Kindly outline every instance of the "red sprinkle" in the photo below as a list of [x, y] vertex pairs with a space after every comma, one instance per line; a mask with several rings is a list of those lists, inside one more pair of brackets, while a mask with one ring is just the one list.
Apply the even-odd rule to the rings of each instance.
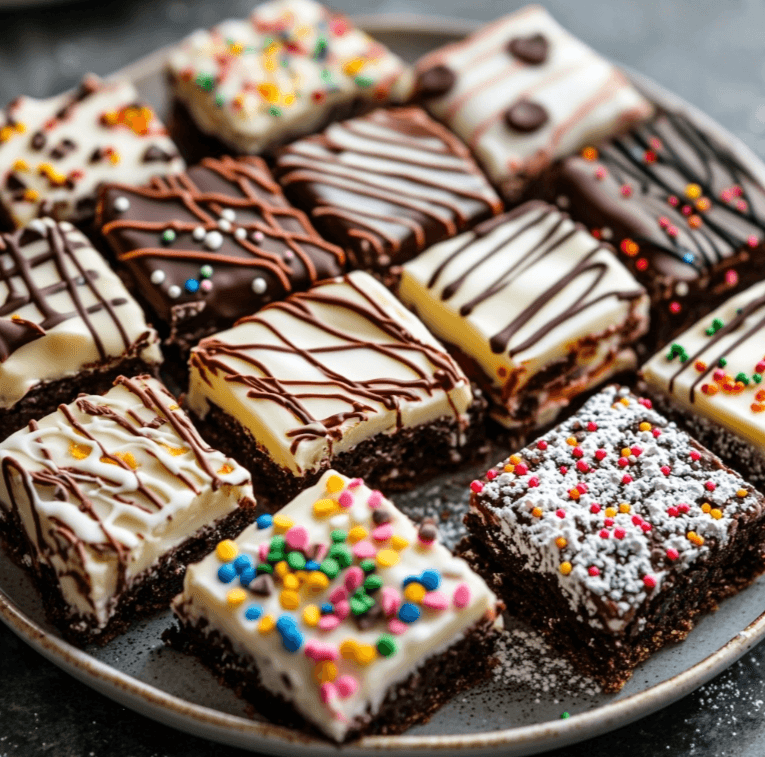
[[498, 474], [497, 473], [494, 469], [490, 469], [492, 470], [487, 471], [486, 476], [488, 480], [492, 480], [496, 478]]
[[679, 553], [676, 549], [672, 548], [668, 548], [666, 552], [667, 557], [671, 560], [675, 560], [679, 558]]
[[641, 524], [642, 520], [641, 516], [637, 515], [633, 515], [632, 519], [631, 519], [633, 524], [637, 526]]
[[630, 464], [628, 458], [624, 457], [620, 457], [618, 461], [618, 465], [621, 467], [626, 467]]
[[537, 449], [545, 451], [548, 447], [548, 443], [544, 440], [540, 440], [537, 444]]
[[669, 506], [667, 510], [667, 514], [672, 517], [676, 517], [679, 513], [679, 509], [675, 506]]
[[604, 521], [604, 525], [607, 527], [612, 527], [614, 524], [614, 519], [612, 518], [605, 518]]
[[590, 505], [590, 512], [594, 514], [596, 514], [600, 512], [601, 508], [600, 504], [594, 503]]
[[652, 530], [652, 525], [644, 522], [640, 526], [643, 531], [647, 533], [648, 532]]
[[587, 473], [590, 469], [588, 464], [584, 461], [583, 460], [579, 460], [576, 465], [578, 471], [582, 472], [583, 473]]
[[655, 437], [653, 438], [657, 438], [662, 435], [660, 434], [662, 433], [660, 429], [655, 428], [655, 429], [652, 430], [652, 435]]
[[626, 533], [625, 529], [620, 527], [614, 529], [614, 537], [621, 540], [625, 537]]
[[657, 582], [655, 578], [649, 575], [645, 575], [643, 579], [644, 585], [648, 588], [655, 588]]
[[636, 457], [641, 455], [643, 451], [641, 447], [637, 445], [633, 446], [631, 449], [632, 454], [636, 456]]
[[565, 512], [563, 509], [557, 509], [556, 512], [557, 517], [561, 518], [565, 518], [566, 513]]
[[484, 488], [483, 483], [477, 480], [475, 480], [470, 484], [470, 488], [473, 492], [478, 493], [482, 492], [483, 488]]
[[671, 472], [671, 468], [670, 467], [665, 465], [660, 468], [660, 470], [665, 476], [669, 476]]
[[707, 490], [711, 492], [715, 490], [716, 489], [716, 485], [713, 481], [709, 481], [704, 484], [704, 485]]
[[605, 449], [599, 448], [601, 449], [596, 450], [595, 455], [595, 456], [598, 461], [602, 461], [607, 455], [607, 453]]
[[681, 514], [686, 514], [689, 512], [690, 508], [688, 504], [684, 503], [680, 503], [678, 506], [678, 509]]
[[601, 529], [599, 533], [599, 536], [604, 539], [610, 538], [609, 537], [609, 532], [605, 529]]
[[582, 482], [581, 482], [576, 485], [576, 489], [581, 493], [579, 494], [584, 494], [588, 492], [588, 487], [586, 483]]
[[632, 476], [628, 474], [625, 474], [622, 478], [622, 484], [628, 484], [632, 482], [633, 480]]
[[523, 463], [519, 463], [515, 465], [515, 469], [514, 471], [516, 475], [525, 475], [528, 471], [528, 466]]
[[587, 427], [588, 431], [592, 432], [597, 431], [598, 427], [596, 423], [592, 421], [588, 422]]
[[528, 483], [529, 488], [535, 488], [539, 486], [540, 482], [539, 478], [535, 476], [533, 476], [528, 479], [527, 485]]
[[572, 453], [575, 457], [579, 458], [583, 457], [584, 453], [584, 452], [581, 447], [577, 446], [573, 448]]
[[566, 466], [561, 466], [560, 469], [560, 473], [565, 476], [568, 470]]
[[691, 450], [690, 455], [691, 460], [696, 461], [700, 460], [701, 454], [696, 450]]
[[638, 398], [638, 403], [648, 409], [652, 409], [652, 402], [649, 398]]
[[595, 566], [591, 566], [588, 570], [589, 575], [592, 576], [598, 576], [600, 573], [600, 569]]

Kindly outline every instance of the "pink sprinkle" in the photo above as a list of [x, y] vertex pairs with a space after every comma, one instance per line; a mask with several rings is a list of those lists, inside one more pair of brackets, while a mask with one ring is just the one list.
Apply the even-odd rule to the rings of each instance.
[[690, 508], [688, 504], [684, 503], [682, 503], [678, 505], [678, 509], [681, 514], [685, 514], [689, 513]]
[[597, 423], [590, 421], [587, 425], [587, 430], [591, 432], [597, 431], [598, 427]]
[[376, 509], [381, 505], [383, 498], [382, 492], [375, 490], [371, 492], [367, 501], [368, 506], [372, 509]]
[[746, 212], [748, 208], [748, 205], [746, 201], [742, 199], [741, 199], [736, 202], [736, 208], [741, 212]]
[[535, 488], [539, 486], [540, 481], [538, 477], [534, 476], [533, 476], [529, 478], [527, 483], [530, 488]]
[[563, 509], [557, 509], [556, 512], [556, 516], [562, 519], [563, 517], [564, 519], [566, 514], [565, 511]]
[[360, 560], [371, 558], [376, 555], [376, 547], [368, 540], [363, 540], [358, 542], [352, 547], [353, 556]]
[[747, 239], [747, 245], [753, 248], [757, 246], [760, 242], [760, 241], [756, 235], [750, 235]]
[[605, 518], [604, 521], [604, 525], [607, 527], [612, 527], [614, 524], [614, 519], [612, 518]]
[[677, 207], [679, 204], [679, 200], [677, 196], [671, 195], [667, 198], [667, 200], [668, 204], [673, 207]]
[[667, 514], [671, 517], [676, 517], [680, 513], [679, 512], [678, 508], [674, 506], [670, 506], [667, 510]]
[[677, 237], [679, 231], [677, 227], [673, 225], [670, 225], [666, 230], [667, 235], [671, 237]]
[[573, 456], [579, 458], [583, 457], [584, 453], [584, 452], [581, 447], [577, 446], [573, 448], [572, 452]]
[[514, 472], [518, 475], [524, 475], [528, 473], [528, 466], [523, 463], [519, 463], [515, 465]]
[[733, 193], [730, 189], [726, 189], [720, 193], [720, 197], [722, 201], [727, 203], [731, 201], [733, 197]]
[[395, 635], [401, 635], [407, 631], [408, 625], [399, 619], [394, 617], [390, 620], [388, 624], [388, 628], [389, 632]]
[[597, 576], [601, 573], [600, 572], [599, 568], [596, 566], [591, 566], [588, 570], [589, 575], [592, 576]]
[[691, 460], [696, 461], [700, 460], [701, 454], [696, 450], [691, 450], [690, 455]]
[[320, 617], [318, 624], [318, 628], [322, 631], [331, 631], [335, 629], [341, 623], [340, 619], [335, 615], [326, 614]]
[[725, 275], [726, 285], [733, 286], [737, 284], [739, 279], [738, 274], [735, 270], [728, 270]]
[[492, 470], [487, 471], [486, 476], [488, 480], [493, 480], [497, 477], [497, 473], [495, 470], [491, 469]]
[[329, 22], [330, 29], [335, 36], [343, 36], [348, 30], [348, 25], [345, 19], [341, 18], [336, 18]]
[[543, 451], [547, 449], [548, 445], [547, 441], [543, 440], [540, 440], [537, 444], [538, 449]]
[[313, 560], [320, 563], [327, 555], [329, 551], [329, 547], [323, 543], [319, 543], [314, 546], [313, 551]]
[[347, 487], [351, 489], [354, 489], [359, 487], [364, 484], [363, 483], [363, 479], [361, 478], [353, 478], [348, 482]]
[[349, 491], [345, 490], [340, 495], [338, 499], [340, 506], [347, 509], [353, 505], [354, 501], [354, 497]]
[[652, 430], [652, 435], [655, 437], [653, 438], [657, 438], [662, 435], [660, 434], [662, 433], [660, 429], [656, 428]]
[[587, 473], [589, 470], [589, 466], [585, 461], [581, 460], [579, 460], [576, 465], [578, 471], [582, 472], [583, 473]]
[[470, 603], [471, 593], [468, 584], [462, 583], [456, 587], [453, 596], [453, 601], [456, 608], [461, 609], [465, 607]]
[[568, 470], [566, 466], [561, 466], [560, 469], [560, 473], [565, 476]]
[[608, 539], [609, 537], [609, 532], [605, 529], [601, 529], [599, 533], [599, 536], [604, 539]]
[[632, 482], [633, 480], [632, 476], [628, 474], [625, 474], [622, 478], [622, 483], [624, 484], [628, 484]]
[[722, 381], [725, 377], [725, 373], [722, 369], [718, 369], [713, 372], [713, 379], [716, 381]]
[[384, 542], [390, 539], [393, 535], [393, 524], [389, 522], [377, 526], [372, 532], [372, 538], [378, 542]]
[[258, 552], [260, 562], [266, 562], [269, 551], [269, 542], [264, 542], [259, 545]]
[[302, 551], [309, 545], [309, 534], [306, 528], [303, 526], [298, 525], [291, 528], [286, 532], [285, 537], [286, 545], [292, 550]]
[[704, 485], [707, 490], [711, 492], [715, 490], [716, 489], [716, 485], [713, 481], [709, 481], [704, 484]]
[[625, 529], [620, 527], [614, 529], [614, 537], [621, 540], [625, 537], [626, 533]]
[[761, 373], [765, 373], [765, 360], [761, 361], [759, 361], [755, 367], [756, 372]]
[[345, 586], [349, 593], [354, 591], [363, 584], [365, 576], [364, 571], [358, 566], [355, 565], [348, 568], [345, 574], [344, 582]]
[[352, 675], [342, 675], [335, 681], [335, 685], [341, 697], [346, 698], [352, 695], [358, 688], [358, 682]]
[[652, 402], [650, 399], [642, 397], [638, 399], [638, 403], [648, 409], [652, 409]]
[[330, 701], [338, 696], [338, 691], [334, 684], [330, 682], [325, 682], [321, 684], [319, 692], [320, 693], [320, 697], [323, 703], [326, 704]]
[[627, 467], [629, 464], [629, 460], [625, 457], [620, 457], [618, 461], [618, 465], [621, 467]]
[[337, 617], [341, 620], [347, 618], [350, 612], [350, 606], [348, 601], [343, 600], [334, 604], [334, 611]]
[[665, 465], [660, 468], [660, 470], [665, 476], [669, 476], [671, 472], [671, 468], [670, 467]]
[[595, 456], [598, 461], [602, 461], [607, 455], [607, 454], [606, 450], [601, 448], [601, 449], [596, 450], [595, 455]]
[[647, 533], [648, 532], [652, 530], [652, 525], [649, 523], [645, 522], [640, 525], [640, 526], [643, 531]]
[[315, 662], [326, 661], [333, 661], [339, 659], [339, 650], [335, 645], [312, 639], [307, 642], [304, 648], [304, 654]]
[[588, 489], [588, 488], [587, 484], [583, 482], [579, 482], [576, 486], [576, 489], [581, 493], [579, 494], [583, 494], [587, 493]]
[[633, 191], [631, 187], [627, 184], [624, 184], [620, 189], [621, 194], [626, 198], [628, 198], [632, 196]]
[[212, 290], [213, 286], [213, 282], [209, 279], [205, 279], [200, 282], [200, 289], [204, 292], [208, 292]]
[[333, 590], [329, 596], [329, 601], [334, 604], [348, 599], [348, 589], [344, 586], [338, 586]]
[[731, 189], [733, 196], [737, 197], [741, 197], [743, 193], [743, 188], [739, 185], [732, 185]]
[[676, 549], [672, 548], [668, 548], [666, 552], [667, 557], [671, 560], [675, 560], [679, 558], [679, 553]]
[[689, 216], [693, 213], [693, 209], [690, 205], [686, 205], [681, 208], [681, 212], [685, 217]]
[[449, 605], [448, 599], [441, 591], [432, 591], [425, 594], [422, 600], [422, 604], [429, 609], [438, 610], [443, 610], [447, 609]]
[[595, 177], [599, 180], [604, 180], [607, 175], [607, 171], [604, 167], [600, 166], [595, 170]]
[[644, 585], [648, 588], [655, 588], [656, 584], [656, 580], [653, 576], [647, 575], [643, 579]]
[[399, 593], [395, 588], [388, 586], [382, 588], [381, 592], [380, 601], [384, 614], [388, 617], [395, 615], [401, 603], [401, 598]]
[[596, 514], [600, 512], [601, 508], [601, 506], [597, 503], [593, 503], [590, 507], [590, 512], [594, 514]]
[[669, 219], [665, 216], [661, 216], [658, 220], [658, 225], [659, 223], [660, 228], [665, 229], [670, 225], [670, 223]]

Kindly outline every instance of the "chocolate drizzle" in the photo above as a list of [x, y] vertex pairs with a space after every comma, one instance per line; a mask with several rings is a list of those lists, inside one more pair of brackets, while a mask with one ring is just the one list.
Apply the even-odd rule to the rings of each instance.
[[[256, 323], [269, 332], [268, 343], [235, 343], [236, 329], [225, 342], [213, 337], [204, 340], [192, 352], [191, 362], [205, 380], [205, 372], [224, 375], [226, 381], [246, 386], [248, 398], [275, 403], [292, 413], [299, 425], [287, 433], [293, 455], [303, 441], [325, 437], [331, 445], [342, 437], [349, 420], [363, 420], [378, 410], [372, 402], [396, 412], [397, 427], [402, 427], [402, 403], [420, 400], [421, 393], [449, 392], [465, 379], [454, 361], [438, 347], [418, 340], [396, 319], [391, 316], [360, 286], [361, 280], [346, 276], [343, 284], [352, 290], [351, 296], [343, 296], [334, 283], [316, 287], [308, 292], [295, 294], [285, 302], [271, 305], [260, 314], [243, 319], [240, 324]], [[374, 360], [375, 354], [400, 363], [412, 377], [407, 379], [392, 378], [365, 371], [371, 378], [355, 379], [333, 366], [333, 356], [358, 351], [359, 360]], [[271, 353], [293, 354], [324, 377], [319, 380], [300, 377], [291, 372], [286, 376], [277, 376], [269, 366]], [[345, 404], [348, 409], [323, 418], [314, 417], [307, 404], [318, 398], [330, 398]], [[317, 346], [299, 345], [297, 335], [306, 329], [322, 337], [312, 340]], [[354, 333], [335, 325], [354, 321], [360, 324]], [[245, 374], [231, 365], [238, 361], [253, 368]], [[423, 369], [416, 355], [424, 356], [432, 369]], [[333, 318], [327, 321], [325, 308], [332, 308]], [[279, 318], [271, 317], [275, 308], [282, 312]], [[379, 334], [364, 339], [356, 334]]]
[[283, 149], [277, 159], [277, 176], [297, 203], [310, 207], [310, 213], [320, 231], [348, 249], [358, 267], [383, 271], [393, 262], [403, 262], [437, 241], [453, 235], [473, 223], [501, 211], [501, 203], [462, 143], [418, 108], [376, 110], [365, 116], [330, 126], [324, 133], [302, 139]]
[[[98, 272], [84, 269], [77, 252], [84, 240], [77, 231], [70, 233], [54, 222], [38, 222], [35, 228], [27, 227], [8, 234], [0, 234], [0, 278], [5, 290], [5, 298], [0, 307], [0, 321], [0, 360], [4, 361], [16, 350], [67, 320], [74, 318], [80, 318], [88, 328], [102, 360], [107, 356], [102, 339], [89, 315], [104, 310], [108, 312], [127, 350], [132, 343], [114, 308], [126, 303], [123, 298], [106, 299], [98, 289]], [[35, 269], [52, 261], [60, 280], [43, 287], [38, 286], [35, 276]], [[32, 323], [27, 319], [11, 318], [20, 308], [33, 303], [41, 317], [39, 323]], [[65, 290], [74, 309], [66, 311], [56, 309], [49, 299]], [[81, 293], [82, 288], [89, 289], [97, 302], [88, 306], [84, 305]], [[25, 248], [44, 243], [40, 252], [35, 253]]]

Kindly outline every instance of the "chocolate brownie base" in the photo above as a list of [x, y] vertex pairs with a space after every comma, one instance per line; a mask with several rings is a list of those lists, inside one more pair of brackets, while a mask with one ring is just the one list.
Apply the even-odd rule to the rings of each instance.
[[[434, 713], [455, 695], [472, 687], [487, 679], [496, 663], [493, 653], [499, 633], [492, 619], [484, 618], [477, 623], [458, 641], [443, 652], [427, 659], [404, 681], [389, 690], [377, 714], [368, 711], [354, 722], [345, 742], [367, 735], [389, 735], [401, 733], [414, 725], [427, 722]], [[326, 739], [327, 737], [300, 716], [288, 701], [272, 693], [262, 685], [256, 660], [235, 653], [230, 641], [216, 630], [207, 630], [207, 621], [202, 620], [195, 623], [184, 622], [167, 630], [163, 635], [163, 641], [177, 650], [194, 655], [224, 683], [250, 704], [255, 712], [274, 723]]]
[[[130, 357], [119, 362], [109, 361], [107, 365], [97, 366], [68, 378], [39, 384], [33, 388], [14, 407], [0, 409], [0, 439], [4, 439], [25, 426], [32, 420], [37, 420], [55, 411], [60, 404], [72, 402], [80, 393], [100, 394], [109, 390], [117, 377], [121, 375], [131, 376], [149, 374], [157, 378], [159, 374], [159, 365], [147, 362], [137, 357]], [[145, 342], [135, 346], [134, 352], [139, 352], [144, 348]]]
[[60, 592], [57, 578], [50, 566], [38, 564], [25, 537], [18, 538], [25, 533], [16, 513], [0, 511], [0, 537], [10, 558], [30, 574], [37, 589], [40, 593], [48, 622], [57, 628], [66, 641], [81, 649], [90, 644], [102, 646], [128, 629], [133, 622], [168, 607], [172, 598], [182, 590], [186, 566], [201, 559], [215, 548], [216, 544], [223, 539], [233, 539], [262, 512], [254, 501], [246, 500], [240, 503], [240, 507], [224, 518], [206, 527], [165, 555], [155, 564], [134, 579], [131, 587], [116, 599], [117, 605], [106, 626], [99, 629], [93, 625], [93, 618], [77, 614], [65, 601]]
[[257, 500], [274, 512], [293, 499], [299, 492], [315, 483], [329, 467], [347, 475], [362, 477], [368, 486], [386, 491], [408, 490], [443, 471], [447, 465], [458, 467], [480, 459], [487, 453], [483, 419], [486, 403], [481, 395], [477, 395], [469, 411], [470, 423], [467, 429], [460, 429], [453, 418], [443, 418], [429, 424], [403, 429], [394, 434], [379, 434], [328, 460], [317, 470], [298, 476], [274, 462], [269, 454], [236, 419], [211, 403], [210, 410], [203, 420], [189, 410], [189, 415], [205, 440], [212, 446], [237, 460], [250, 471]]
[[562, 600], [557, 582], [548, 576], [529, 570], [525, 560], [509, 554], [502, 540], [502, 531], [489, 511], [480, 507], [465, 515], [465, 522], [471, 534], [462, 541], [457, 550], [485, 580], [506, 604], [510, 614], [519, 617], [544, 634], [552, 646], [569, 658], [576, 669], [598, 682], [606, 693], [618, 692], [631, 677], [635, 668], [655, 652], [669, 643], [683, 641], [701, 615], [715, 610], [720, 601], [741, 591], [765, 570], [765, 563], [762, 551], [765, 540], [765, 519], [738, 530], [726, 547], [706, 561], [678, 574], [656, 594], [619, 634], [610, 634], [581, 622], [566, 601]]

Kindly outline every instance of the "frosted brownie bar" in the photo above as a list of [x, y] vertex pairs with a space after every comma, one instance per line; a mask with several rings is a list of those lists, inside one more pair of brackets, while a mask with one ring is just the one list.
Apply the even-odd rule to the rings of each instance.
[[620, 690], [638, 664], [669, 642], [684, 640], [701, 614], [713, 610], [721, 599], [738, 592], [763, 571], [765, 543], [765, 498], [706, 449], [651, 408], [651, 403], [613, 385], [589, 400], [576, 415], [490, 470], [483, 480], [473, 482], [470, 510], [465, 520], [472, 535], [469, 549], [470, 559], [510, 608], [542, 632], [579, 668], [611, 692]]
[[615, 258], [612, 251], [552, 206], [532, 201], [469, 232], [434, 246], [403, 267], [399, 291], [401, 300], [415, 310], [434, 335], [449, 346], [468, 375], [482, 388], [492, 402], [491, 416], [521, 436], [552, 421], [568, 402], [620, 370], [635, 367], [634, 341], [648, 330], [648, 301], [644, 290]]
[[428, 246], [451, 236], [501, 211], [502, 203], [464, 145], [458, 139], [419, 108], [376, 109], [371, 114], [331, 125], [320, 134], [304, 138], [282, 149], [277, 155], [275, 171], [280, 182], [295, 204], [305, 209], [320, 232], [346, 250], [352, 266], [385, 275], [390, 267], [410, 259]]
[[457, 134], [476, 154], [487, 173], [509, 202], [520, 200], [530, 179], [539, 175], [549, 164], [592, 142], [604, 139], [651, 115], [653, 108], [633, 87], [623, 73], [561, 27], [541, 6], [528, 6], [486, 26], [464, 40], [429, 53], [417, 63], [419, 92], [428, 110]]
[[17, 228], [37, 217], [50, 216], [57, 220], [86, 221], [93, 215], [98, 187], [101, 183], [119, 178], [131, 182], [143, 183], [153, 176], [182, 171], [185, 165], [165, 128], [150, 107], [140, 102], [137, 90], [128, 82], [105, 83], [90, 74], [76, 91], [42, 100], [22, 96], [11, 102], [0, 114], [0, 216]]
[[660, 402], [663, 409], [689, 428], [692, 434], [729, 463], [743, 471], [746, 477], [761, 488], [765, 488], [765, 331], [765, 282], [761, 282], [731, 298], [652, 357], [640, 370], [647, 389]]
[[487, 677], [493, 664], [493, 642], [501, 625], [495, 596], [463, 560], [452, 556], [438, 541], [436, 526], [425, 522], [418, 528], [378, 491], [372, 491], [361, 481], [330, 471], [273, 517], [263, 515], [234, 542], [225, 540], [204, 561], [189, 567], [182, 592], [172, 603], [181, 628], [167, 634], [170, 643], [195, 654], [260, 711], [278, 722], [316, 729], [337, 742], [372, 733], [394, 734], [425, 720], [450, 697]]
[[173, 94], [182, 103], [200, 132], [214, 137], [237, 154], [255, 154], [317, 130], [333, 120], [355, 114], [389, 102], [404, 102], [411, 94], [413, 75], [410, 68], [388, 49], [354, 26], [346, 17], [311, 0], [276, 0], [257, 6], [248, 20], [227, 20], [207, 31], [199, 30], [182, 42], [169, 56], [168, 68]]
[[71, 401], [80, 392], [96, 393], [107, 390], [118, 375], [145, 372], [156, 373], [162, 360], [157, 333], [146, 322], [143, 312], [86, 237], [67, 222], [57, 223], [48, 218], [32, 220], [28, 226], [7, 234], [0, 233], [0, 440], [35, 419], [54, 411], [58, 404]]
[[221, 539], [235, 535], [256, 516], [249, 473], [232, 459], [206, 446], [170, 393], [155, 378], [141, 376], [132, 379], [120, 377], [106, 395], [83, 396], [7, 438], [0, 446], [0, 526], [12, 555], [30, 570], [42, 596], [48, 618], [71, 643], [81, 646], [90, 643], [102, 644], [125, 630], [132, 621], [165, 606], [180, 588], [186, 563], [200, 558]]
[[362, 474], [367, 480], [391, 486], [411, 486], [431, 474], [474, 454], [482, 431], [473, 414], [475, 407], [471, 386], [459, 367], [416, 317], [404, 308], [383, 285], [366, 273], [358, 271], [294, 295], [238, 322], [234, 328], [203, 340], [191, 352], [190, 384], [186, 402], [209, 443], [235, 456], [250, 468], [257, 494], [279, 507], [316, 480], [329, 466]]

